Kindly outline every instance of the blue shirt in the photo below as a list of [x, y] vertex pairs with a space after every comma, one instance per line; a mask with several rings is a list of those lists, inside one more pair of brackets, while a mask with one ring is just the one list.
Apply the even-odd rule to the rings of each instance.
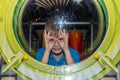
[[[67, 65], [66, 60], [64, 53], [58, 62], [53, 55], [53, 53], [51, 51], [48, 62], [49, 65], [58, 66], [66, 65], [66, 63]], [[78, 52], [75, 50], [69, 47], [70, 52], [72, 57], [74, 61], [74, 63], [76, 63], [80, 62], [80, 56], [79, 52]], [[39, 49], [35, 58], [37, 59], [35, 60], [42, 61], [42, 58], [44, 54], [45, 50], [45, 48], [40, 48], [42, 49]]]

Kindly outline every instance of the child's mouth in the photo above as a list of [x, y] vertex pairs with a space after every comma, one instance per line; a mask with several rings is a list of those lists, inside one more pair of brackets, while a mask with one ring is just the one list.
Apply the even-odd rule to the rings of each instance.
[[52, 48], [55, 50], [60, 50], [60, 48]]

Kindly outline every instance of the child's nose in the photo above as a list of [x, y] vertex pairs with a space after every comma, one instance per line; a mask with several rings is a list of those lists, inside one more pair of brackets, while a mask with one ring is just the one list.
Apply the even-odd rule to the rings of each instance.
[[56, 40], [55, 39], [55, 44], [53, 45], [58, 46], [59, 44], [57, 40]]

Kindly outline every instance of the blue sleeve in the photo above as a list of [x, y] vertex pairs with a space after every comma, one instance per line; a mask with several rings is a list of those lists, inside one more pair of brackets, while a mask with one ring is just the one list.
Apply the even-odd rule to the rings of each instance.
[[42, 60], [43, 55], [45, 50], [43, 49], [45, 48], [41, 48], [40, 50], [39, 48], [36, 54], [35, 59], [41, 62]]
[[73, 55], [73, 59], [75, 63], [79, 63], [80, 61], [80, 56], [78, 52], [74, 57]]
[[80, 61], [80, 53], [77, 51], [71, 48], [69, 48], [70, 50], [70, 52], [75, 63], [79, 63]]

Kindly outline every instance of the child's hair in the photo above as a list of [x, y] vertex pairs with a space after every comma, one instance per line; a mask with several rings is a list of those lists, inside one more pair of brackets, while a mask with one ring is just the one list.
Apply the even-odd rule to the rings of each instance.
[[56, 17], [52, 17], [49, 19], [48, 20], [45, 25], [45, 30], [48, 32], [50, 30], [54, 32], [54, 35], [57, 35], [60, 28], [61, 29], [66, 29], [67, 30], [66, 24], [65, 23], [62, 17], [61, 19], [59, 16], [54, 16]]

